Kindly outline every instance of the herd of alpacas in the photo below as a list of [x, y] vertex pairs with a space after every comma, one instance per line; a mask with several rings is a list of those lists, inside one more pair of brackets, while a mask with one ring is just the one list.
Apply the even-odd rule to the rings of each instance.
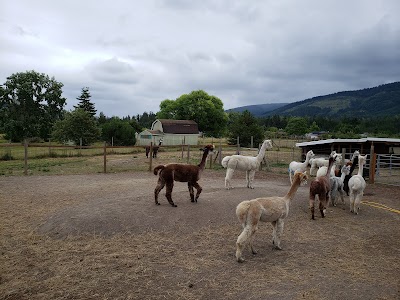
[[[242, 253], [245, 246], [249, 244], [252, 254], [257, 253], [253, 246], [254, 238], [259, 222], [269, 222], [273, 225], [272, 242], [275, 249], [281, 250], [281, 236], [283, 232], [284, 222], [288, 215], [291, 201], [295, 196], [299, 187], [306, 185], [308, 180], [307, 169], [310, 165], [310, 175], [317, 177], [310, 183], [309, 198], [309, 207], [312, 220], [315, 220], [315, 203], [319, 201], [319, 210], [322, 218], [324, 218], [329, 204], [336, 206], [338, 195], [344, 205], [344, 194], [349, 195], [350, 213], [359, 214], [360, 205], [366, 185], [363, 175], [363, 168], [366, 162], [367, 155], [362, 156], [359, 151], [355, 151], [350, 160], [345, 162], [341, 154], [332, 151], [328, 159], [316, 157], [311, 149], [307, 154], [304, 162], [293, 161], [289, 165], [289, 174], [290, 188], [286, 195], [264, 197], [243, 201], [236, 207], [236, 215], [243, 229], [236, 242], [236, 259], [239, 263], [244, 261]], [[197, 202], [203, 188], [198, 183], [204, 170], [208, 155], [213, 153], [214, 145], [207, 145], [201, 149], [203, 153], [200, 163], [196, 165], [174, 163], [159, 165], [154, 168], [154, 175], [158, 175], [158, 179], [154, 194], [156, 205], [160, 205], [158, 198], [160, 191], [166, 186], [166, 198], [171, 206], [177, 207], [172, 198], [172, 192], [175, 181], [182, 182], [187, 182], [191, 202]], [[257, 156], [232, 155], [223, 158], [222, 165], [226, 169], [225, 188], [232, 189], [231, 179], [235, 170], [245, 171], [247, 188], [253, 189], [254, 176], [264, 158], [267, 149], [272, 149], [272, 140], [265, 140], [262, 145]], [[352, 174], [358, 163], [358, 171], [357, 175]], [[196, 188], [196, 195], [193, 193]]]

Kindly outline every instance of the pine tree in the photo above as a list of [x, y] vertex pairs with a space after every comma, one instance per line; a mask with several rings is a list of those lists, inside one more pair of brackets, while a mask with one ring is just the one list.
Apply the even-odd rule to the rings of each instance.
[[91, 97], [88, 86], [84, 88], [82, 88], [82, 93], [80, 97], [76, 98], [79, 102], [77, 106], [74, 106], [75, 109], [80, 108], [87, 112], [93, 117], [96, 115], [97, 110], [95, 108], [95, 104], [90, 101]]

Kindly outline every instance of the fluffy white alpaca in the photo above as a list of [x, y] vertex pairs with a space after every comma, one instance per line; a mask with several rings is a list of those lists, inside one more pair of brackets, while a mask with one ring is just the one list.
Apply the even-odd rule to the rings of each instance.
[[350, 171], [350, 165], [346, 165], [342, 167], [341, 172], [341, 176], [339, 177], [335, 176], [331, 176], [330, 178], [331, 184], [331, 197], [332, 205], [336, 207], [337, 197], [337, 196], [338, 191], [341, 198], [343, 205], [345, 202], [344, 197], [344, 193], [345, 193], [343, 188], [344, 186], [344, 182], [345, 176], [349, 175]]
[[294, 197], [297, 191], [299, 186], [307, 184], [308, 177], [306, 173], [296, 172], [294, 176], [294, 179], [289, 191], [284, 197], [273, 196], [269, 197], [258, 198], [241, 202], [236, 209], [236, 214], [242, 226], [243, 230], [241, 234], [238, 237], [236, 244], [236, 258], [238, 262], [243, 262], [242, 252], [248, 241], [253, 254], [257, 253], [253, 245], [254, 235], [258, 228], [258, 222], [271, 222], [273, 226], [273, 237], [272, 241], [275, 248], [281, 250], [280, 240], [283, 230], [285, 220], [289, 213], [289, 209], [291, 201]]
[[363, 175], [363, 166], [365, 165], [366, 161], [367, 155], [363, 156], [359, 155], [359, 167], [358, 174], [351, 177], [348, 184], [349, 185], [350, 193], [350, 212], [357, 214], [360, 209], [360, 205], [366, 185], [366, 183], [362, 175]]
[[301, 172], [305, 172], [306, 171], [310, 160], [314, 158], [314, 154], [312, 150], [309, 150], [306, 155], [306, 160], [303, 162], [292, 161], [289, 165], [289, 169], [288, 169], [290, 182], [292, 185], [292, 175], [297, 171]]
[[272, 144], [271, 140], [265, 140], [262, 145], [258, 154], [256, 157], [237, 155], [228, 156], [224, 157], [221, 163], [223, 167], [227, 169], [225, 180], [225, 188], [229, 189], [233, 188], [231, 184], [231, 180], [234, 172], [236, 170], [246, 171], [246, 175], [247, 187], [253, 189], [253, 182], [255, 173], [263, 159], [264, 158], [266, 149], [272, 149]]
[[[331, 169], [331, 176], [335, 176], [335, 171], [337, 166], [341, 165], [342, 161], [342, 154], [336, 154], [336, 152], [334, 150], [331, 154], [331, 156], [336, 155], [336, 159], [335, 159], [333, 167]], [[319, 167], [317, 173], [316, 172], [316, 177], [318, 177], [325, 176], [327, 171], [327, 166], [324, 165]], [[327, 160], [325, 160], [321, 163], [324, 164], [327, 162], [330, 162]], [[315, 163], [316, 166], [319, 163]], [[310, 173], [311, 175], [311, 171], [310, 169]], [[311, 163], [313, 163], [312, 161]]]
[[[328, 167], [329, 164], [329, 160], [324, 158], [313, 158], [310, 162], [311, 167], [310, 170], [310, 175], [318, 177], [319, 176], [316, 176], [318, 169], [319, 168], [323, 166]], [[336, 151], [332, 151], [329, 157], [332, 157], [336, 155], [336, 160], [338, 161], [337, 165], [341, 164], [342, 158], [342, 154], [337, 154]], [[334, 169], [333, 167], [333, 171], [334, 173]]]

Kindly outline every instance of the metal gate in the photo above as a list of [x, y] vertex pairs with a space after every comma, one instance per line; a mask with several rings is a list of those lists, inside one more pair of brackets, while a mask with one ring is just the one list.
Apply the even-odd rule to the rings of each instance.
[[400, 156], [398, 155], [381, 154], [377, 154], [376, 160], [375, 181], [376, 182], [390, 184], [400, 186]]

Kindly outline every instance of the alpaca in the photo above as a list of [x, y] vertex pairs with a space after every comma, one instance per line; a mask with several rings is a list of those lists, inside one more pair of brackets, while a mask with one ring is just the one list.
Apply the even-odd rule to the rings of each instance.
[[[336, 152], [334, 150], [331, 154], [331, 156], [336, 155], [336, 159], [334, 161], [334, 165], [331, 170], [330, 175], [332, 176], [336, 176], [336, 167], [341, 165], [342, 161], [342, 154], [336, 154]], [[328, 164], [320, 166], [316, 174], [316, 177], [320, 177], [326, 175], [327, 170], [327, 166]], [[324, 159], [324, 162], [321, 163], [324, 164], [328, 162], [329, 161]], [[317, 165], [321, 162], [317, 163], [314, 164]], [[311, 174], [311, 169], [310, 172]]]
[[221, 163], [223, 167], [227, 169], [225, 180], [225, 186], [227, 190], [233, 188], [231, 184], [231, 180], [234, 172], [236, 170], [246, 171], [246, 175], [247, 187], [253, 189], [253, 182], [255, 173], [263, 159], [264, 158], [266, 149], [272, 149], [272, 144], [271, 140], [265, 140], [262, 145], [258, 154], [256, 157], [237, 155], [228, 156], [224, 157]]
[[315, 199], [318, 194], [319, 201], [319, 207], [322, 218], [326, 217], [325, 216], [326, 208], [329, 201], [330, 195], [329, 195], [331, 188], [330, 181], [329, 176], [330, 178], [330, 172], [334, 162], [336, 156], [330, 156], [329, 161], [328, 169], [326, 175], [321, 177], [317, 177], [314, 181], [311, 182], [310, 186], [309, 199], [309, 203], [311, 214], [311, 219], [315, 221], [315, 214], [314, 216], [315, 206]]
[[[163, 141], [164, 140], [160, 139], [159, 144], [158, 146], [152, 146], [152, 157], [155, 158], [157, 157], [158, 149], [159, 151], [159, 146], [161, 146]], [[148, 158], [150, 151], [150, 146], [146, 146], [145, 148], [146, 152], [146, 158]]]
[[349, 174], [350, 172], [350, 165], [346, 165], [341, 168], [341, 176], [339, 177], [335, 176], [331, 176], [330, 178], [331, 184], [331, 197], [332, 205], [336, 207], [337, 193], [338, 191], [341, 198], [343, 204], [345, 203], [344, 196], [344, 191], [343, 189], [345, 176]]
[[293, 182], [287, 194], [283, 197], [274, 196], [270, 197], [257, 198], [252, 200], [244, 201], [239, 204], [236, 209], [236, 214], [243, 228], [242, 232], [238, 237], [236, 244], [236, 258], [238, 262], [243, 262], [242, 252], [244, 247], [247, 243], [249, 241], [250, 248], [253, 254], [257, 253], [253, 245], [254, 235], [258, 228], [258, 224], [260, 221], [265, 222], [271, 222], [273, 226], [273, 236], [272, 241], [276, 249], [281, 250], [280, 240], [283, 230], [285, 218], [288, 216], [290, 203], [294, 197], [299, 186], [307, 184], [308, 177], [306, 173], [296, 172], [294, 176]]
[[349, 196], [349, 193], [350, 191], [348, 183], [356, 166], [358, 165], [358, 161], [360, 153], [357, 149], [353, 154], [351, 160], [352, 164], [350, 169], [350, 173], [349, 174], [345, 176], [344, 182], [344, 186], [343, 188], [346, 193], [347, 196]]
[[288, 169], [290, 182], [292, 185], [292, 176], [295, 172], [296, 171], [302, 172], [306, 171], [309, 163], [311, 159], [313, 159], [315, 155], [314, 154], [312, 150], [311, 150], [307, 152], [305, 161], [304, 162], [300, 162], [292, 161], [289, 165], [289, 169]]
[[[317, 172], [319, 168], [324, 166], [327, 167], [328, 167], [329, 161], [328, 159], [322, 158], [313, 158], [310, 162], [311, 167], [310, 170], [310, 175], [318, 177]], [[342, 163], [342, 154], [337, 154], [336, 151], [332, 151], [329, 157], [337, 155], [337, 160], [336, 164], [339, 165]], [[334, 173], [334, 168], [333, 171]]]
[[361, 156], [360, 154], [359, 159], [359, 167], [358, 174], [351, 177], [348, 184], [349, 185], [350, 193], [350, 212], [357, 214], [360, 209], [360, 204], [366, 185], [365, 179], [363, 177], [363, 168], [366, 162], [367, 155]]
[[[159, 175], [157, 185], [154, 192], [156, 205], [161, 205], [158, 201], [158, 196], [160, 192], [166, 184], [166, 197], [168, 201], [174, 208], [178, 206], [173, 202], [172, 197], [172, 193], [174, 181], [187, 182], [191, 200], [191, 202], [197, 202], [202, 189], [198, 182], [200, 180], [201, 176], [206, 164], [206, 160], [209, 153], [213, 153], [214, 147], [213, 145], [208, 145], [201, 149], [203, 153], [202, 159], [199, 165], [191, 165], [174, 163], [163, 165], [159, 165], [153, 169], [154, 175]], [[197, 190], [195, 198], [194, 196], [194, 187]]]

